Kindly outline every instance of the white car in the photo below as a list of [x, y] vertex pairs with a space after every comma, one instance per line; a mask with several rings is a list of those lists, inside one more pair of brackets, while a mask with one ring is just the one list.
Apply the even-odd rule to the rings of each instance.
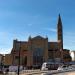
[[[9, 72], [17, 72], [18, 70], [18, 66], [9, 66]], [[20, 71], [23, 70], [23, 66], [20, 66]]]
[[67, 71], [74, 70], [75, 68], [74, 68], [71, 66], [63, 65], [57, 68], [59, 69], [56, 70], [61, 71]]
[[46, 61], [45, 63], [42, 64], [41, 70], [48, 70]]

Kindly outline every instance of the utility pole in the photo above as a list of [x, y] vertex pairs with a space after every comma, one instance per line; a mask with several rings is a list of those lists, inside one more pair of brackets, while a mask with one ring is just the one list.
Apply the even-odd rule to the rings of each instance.
[[18, 53], [18, 75], [19, 75], [20, 69], [20, 57], [21, 45], [21, 40], [20, 43], [19, 41], [20, 45]]
[[1, 71], [3, 68], [3, 56], [1, 56], [1, 61], [0, 65], [1, 67]]

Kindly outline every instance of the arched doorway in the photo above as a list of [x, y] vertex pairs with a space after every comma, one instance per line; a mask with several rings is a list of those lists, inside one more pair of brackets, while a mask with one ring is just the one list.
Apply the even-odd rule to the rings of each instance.
[[33, 53], [33, 65], [35, 65], [37, 67], [42, 65], [43, 61], [43, 49], [39, 48], [36, 48]]

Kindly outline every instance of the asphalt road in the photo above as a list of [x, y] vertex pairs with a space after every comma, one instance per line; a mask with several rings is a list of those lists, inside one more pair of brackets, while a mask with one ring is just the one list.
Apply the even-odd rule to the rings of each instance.
[[[54, 74], [51, 74], [47, 72], [48, 73], [44, 73], [34, 74], [28, 74], [24, 73], [19, 75], [75, 75], [75, 71], [71, 71], [73, 72], [66, 72]], [[7, 75], [18, 75], [14, 72], [8, 72], [10, 73], [6, 74]]]
[[[40, 74], [40, 75], [75, 75], [75, 71], [71, 72], [67, 72], [54, 74], [48, 74], [44, 73]], [[39, 74], [37, 74], [35, 75], [39, 75]]]
[[75, 75], [75, 71], [71, 72], [67, 72], [55, 74], [52, 75]]

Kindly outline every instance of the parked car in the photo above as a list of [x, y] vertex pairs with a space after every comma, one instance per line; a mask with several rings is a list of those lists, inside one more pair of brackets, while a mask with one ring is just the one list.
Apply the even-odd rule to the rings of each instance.
[[35, 69], [40, 69], [41, 67], [41, 65], [33, 65], [32, 68]]
[[75, 68], [70, 65], [71, 66], [67, 65], [61, 65], [63, 66], [59, 66], [57, 70], [60, 71], [64, 71], [75, 70]]
[[[9, 66], [9, 72], [17, 72], [18, 70], [18, 66]], [[23, 66], [20, 66], [20, 71], [23, 70]]]
[[0, 68], [0, 74], [3, 74], [3, 72]]
[[57, 67], [58, 69], [59, 64], [63, 64], [59, 62], [44, 62], [42, 65], [41, 70], [57, 70]]
[[41, 70], [48, 70], [48, 67], [46, 62], [42, 64]]

